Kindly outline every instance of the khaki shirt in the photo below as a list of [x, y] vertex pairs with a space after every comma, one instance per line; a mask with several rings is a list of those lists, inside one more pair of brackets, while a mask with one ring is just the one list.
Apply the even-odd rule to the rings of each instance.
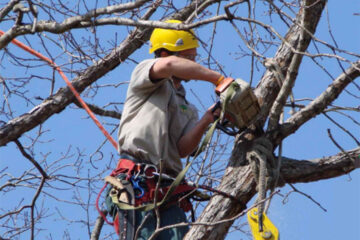
[[139, 63], [133, 71], [127, 92], [127, 96], [123, 111], [118, 134], [119, 148], [120, 153], [127, 152], [139, 160], [157, 165], [158, 166], [162, 160], [165, 173], [173, 175], [182, 170], [182, 165], [177, 146], [179, 139], [193, 128], [198, 120], [197, 109], [186, 101], [184, 88], [176, 89], [170, 79], [164, 79], [156, 83], [151, 82], [149, 75], [152, 65], [159, 59], [150, 59]]

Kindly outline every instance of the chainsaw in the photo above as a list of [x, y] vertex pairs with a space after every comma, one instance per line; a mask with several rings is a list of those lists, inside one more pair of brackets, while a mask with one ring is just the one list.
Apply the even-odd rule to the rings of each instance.
[[242, 79], [224, 78], [217, 86], [215, 90], [220, 99], [215, 105], [212, 110], [214, 112], [218, 108], [223, 108], [220, 121], [217, 123], [216, 127], [224, 132], [229, 135], [234, 136], [244, 130], [248, 126], [254, 122], [256, 118], [260, 111], [258, 100], [252, 90], [249, 84]]

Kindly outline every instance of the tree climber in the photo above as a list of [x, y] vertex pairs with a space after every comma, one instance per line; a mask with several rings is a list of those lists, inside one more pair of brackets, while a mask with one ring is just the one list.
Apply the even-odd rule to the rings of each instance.
[[[199, 45], [193, 30], [185, 31], [155, 28], [151, 36], [149, 53], [155, 53], [155, 58], [142, 61], [135, 68], [132, 74], [122, 115], [118, 135], [120, 158], [117, 168], [117, 177], [121, 183], [119, 187], [109, 190], [107, 200], [108, 209], [114, 220], [115, 229], [121, 239], [148, 239], [157, 226], [155, 211], [127, 210], [121, 209], [113, 201], [122, 201], [138, 206], [147, 202], [154, 202], [154, 190], [156, 186], [158, 171], [175, 178], [182, 169], [181, 159], [194, 152], [208, 127], [220, 113], [219, 109], [213, 112], [211, 106], [205, 113], [199, 121], [195, 107], [186, 100], [182, 82], [187, 82], [192, 79], [206, 81], [218, 85], [224, 78], [221, 74], [202, 66], [195, 62]], [[188, 211], [190, 202], [179, 202], [172, 198], [170, 202], [162, 205], [159, 210], [160, 214], [160, 227], [187, 221], [184, 209]], [[187, 226], [164, 230], [159, 234], [157, 239], [171, 240], [182, 239], [188, 230]], [[161, 182], [161, 187], [171, 185], [164, 178]], [[169, 20], [168, 23], [182, 23], [176, 20]], [[123, 188], [128, 192], [121, 197]], [[133, 192], [133, 198], [129, 192]], [[128, 188], [132, 185], [132, 190]], [[140, 230], [136, 232], [140, 225]]]

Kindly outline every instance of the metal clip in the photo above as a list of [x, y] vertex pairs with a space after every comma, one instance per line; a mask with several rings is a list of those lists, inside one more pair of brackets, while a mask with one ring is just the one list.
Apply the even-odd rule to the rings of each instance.
[[131, 182], [134, 190], [135, 196], [135, 198], [139, 199], [143, 197], [145, 193], [144, 189], [139, 185], [139, 180], [136, 180], [136, 179], [133, 175], [130, 179]]
[[142, 176], [148, 179], [154, 178], [155, 173], [158, 173], [158, 170], [156, 166], [151, 164], [146, 164], [144, 170], [143, 169], [143, 174]]

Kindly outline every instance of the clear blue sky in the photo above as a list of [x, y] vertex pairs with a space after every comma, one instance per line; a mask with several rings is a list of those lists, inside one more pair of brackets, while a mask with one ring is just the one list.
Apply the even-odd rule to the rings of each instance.
[[[282, 203], [283, 197], [275, 196], [268, 215], [280, 231], [281, 239], [286, 240], [317, 240], [360, 239], [360, 175], [358, 169], [349, 175], [313, 183], [294, 185], [300, 190], [309, 195], [327, 209], [326, 213], [307, 198], [296, 193], [291, 194], [286, 203]], [[51, 134], [45, 136], [42, 140], [51, 142], [45, 144], [35, 152], [37, 159], [41, 160], [43, 154], [49, 153], [54, 161], [67, 151], [69, 144], [73, 146], [70, 151], [75, 154], [78, 150], [90, 155], [95, 151], [104, 138], [89, 119], [85, 119], [86, 115], [83, 111], [74, 109], [70, 107], [60, 114], [54, 115], [44, 124], [43, 129], [51, 129]], [[313, 119], [298, 131], [284, 141], [284, 156], [300, 159], [311, 159], [335, 154], [339, 152], [328, 137], [326, 129], [330, 128], [343, 147], [347, 150], [357, 147], [353, 141], [330, 122], [322, 117]], [[332, 29], [340, 48], [359, 53], [359, 21], [360, 17], [353, 14], [360, 11], [359, 3], [354, 0], [347, 1], [329, 1], [328, 5]], [[234, 77], [249, 78], [250, 60], [246, 57], [238, 59], [233, 50], [241, 43], [235, 32], [225, 23], [221, 23], [221, 31], [226, 33], [216, 37], [214, 55], [224, 67], [226, 73]], [[320, 94], [331, 81], [320, 69], [315, 67], [307, 59], [301, 67], [294, 91], [295, 98], [314, 97]], [[32, 166], [21, 155], [15, 147], [15, 143], [9, 143], [8, 146], [0, 148], [0, 170], [6, 167], [16, 176]], [[44, 239], [50, 232], [54, 239], [64, 239], [64, 229], [71, 231], [71, 239], [85, 239], [87, 229], [77, 224], [64, 224], [58, 215], [44, 225], [48, 230], [41, 233], [39, 239]], [[202, 103], [206, 108], [213, 103], [213, 87], [206, 83], [196, 82], [191, 82], [185, 85], [189, 100], [197, 105], [200, 111], [205, 111], [193, 92], [202, 99]], [[102, 84], [114, 82], [128, 81], [134, 63], [124, 63], [97, 83]], [[90, 101], [99, 105], [112, 101], [123, 101], [126, 90], [126, 84], [115, 89], [111, 88], [104, 90], [105, 94], [96, 97]], [[76, 220], [86, 219], [86, 212], [73, 208], [63, 202], [56, 202], [48, 211], [49, 215], [56, 214], [54, 207], [66, 209], [63, 213], [64, 218], [73, 217], [76, 210]], [[324, 14], [315, 36], [323, 40], [331, 42], [327, 27], [326, 17]], [[42, 88], [48, 89], [49, 84], [35, 80], [30, 87], [38, 92], [32, 95], [47, 96], [43, 93]], [[8, 196], [0, 195], [0, 208], [6, 208], [12, 204], [11, 199], [19, 199], [19, 194]], [[358, 106], [354, 99], [345, 94], [334, 104]], [[138, 61], [148, 56], [146, 45], [138, 51], [131, 57]], [[229, 233], [227, 239], [231, 240], [240, 239], [251, 239], [240, 232]], [[15, 112], [16, 116], [30, 110], [32, 106], [22, 105], [20, 100]], [[7, 77], [18, 75], [9, 64], [5, 69], [1, 69], [1, 74]], [[104, 161], [94, 161], [95, 166], [99, 168], [98, 174], [91, 169], [91, 176], [99, 174], [104, 167]], [[106, 152], [106, 157], [116, 153], [111, 145], [107, 143], [102, 150]], [[336, 66], [329, 62], [328, 69], [335, 77], [341, 73]], [[208, 28], [201, 28], [196, 30], [203, 40], [207, 40]], [[59, 193], [63, 199], [74, 200], [71, 189], [66, 192]], [[59, 164], [69, 164], [75, 161], [74, 157], [62, 160]], [[26, 194], [32, 195], [35, 191], [24, 188], [22, 194], [25, 198]], [[94, 220], [97, 214], [95, 209], [91, 207], [90, 216]], [[281, 189], [281, 194], [285, 195], [292, 189], [285, 187]], [[359, 138], [359, 129], [352, 127], [351, 131]], [[11, 45], [10, 50], [20, 54], [25, 54]], [[261, 75], [261, 70], [254, 79], [256, 84]], [[63, 82], [59, 80], [56, 87], [65, 86]], [[347, 126], [351, 125], [349, 121], [344, 118], [342, 120]], [[112, 28], [103, 27], [104, 30], [113, 32]], [[237, 221], [244, 224], [245, 216]], [[26, 136], [21, 139], [24, 143], [28, 143]], [[275, 29], [282, 33], [285, 29], [277, 29], [274, 23]], [[44, 66], [44, 73], [51, 70]], [[114, 126], [106, 126], [110, 132]], [[86, 189], [81, 193], [86, 197]], [[200, 49], [200, 54], [205, 55], [204, 51]], [[105, 230], [110, 230], [110, 226], [106, 226]], [[88, 164], [89, 158], [83, 159]], [[37, 204], [42, 204], [42, 197]], [[4, 180], [0, 178], [0, 186]], [[71, 168], [64, 170], [72, 172]], [[5, 231], [0, 229], [0, 235]], [[88, 171], [85, 167], [83, 174]], [[329, 50], [320, 49], [329, 53]], [[117, 137], [115, 132], [112, 137]]]

